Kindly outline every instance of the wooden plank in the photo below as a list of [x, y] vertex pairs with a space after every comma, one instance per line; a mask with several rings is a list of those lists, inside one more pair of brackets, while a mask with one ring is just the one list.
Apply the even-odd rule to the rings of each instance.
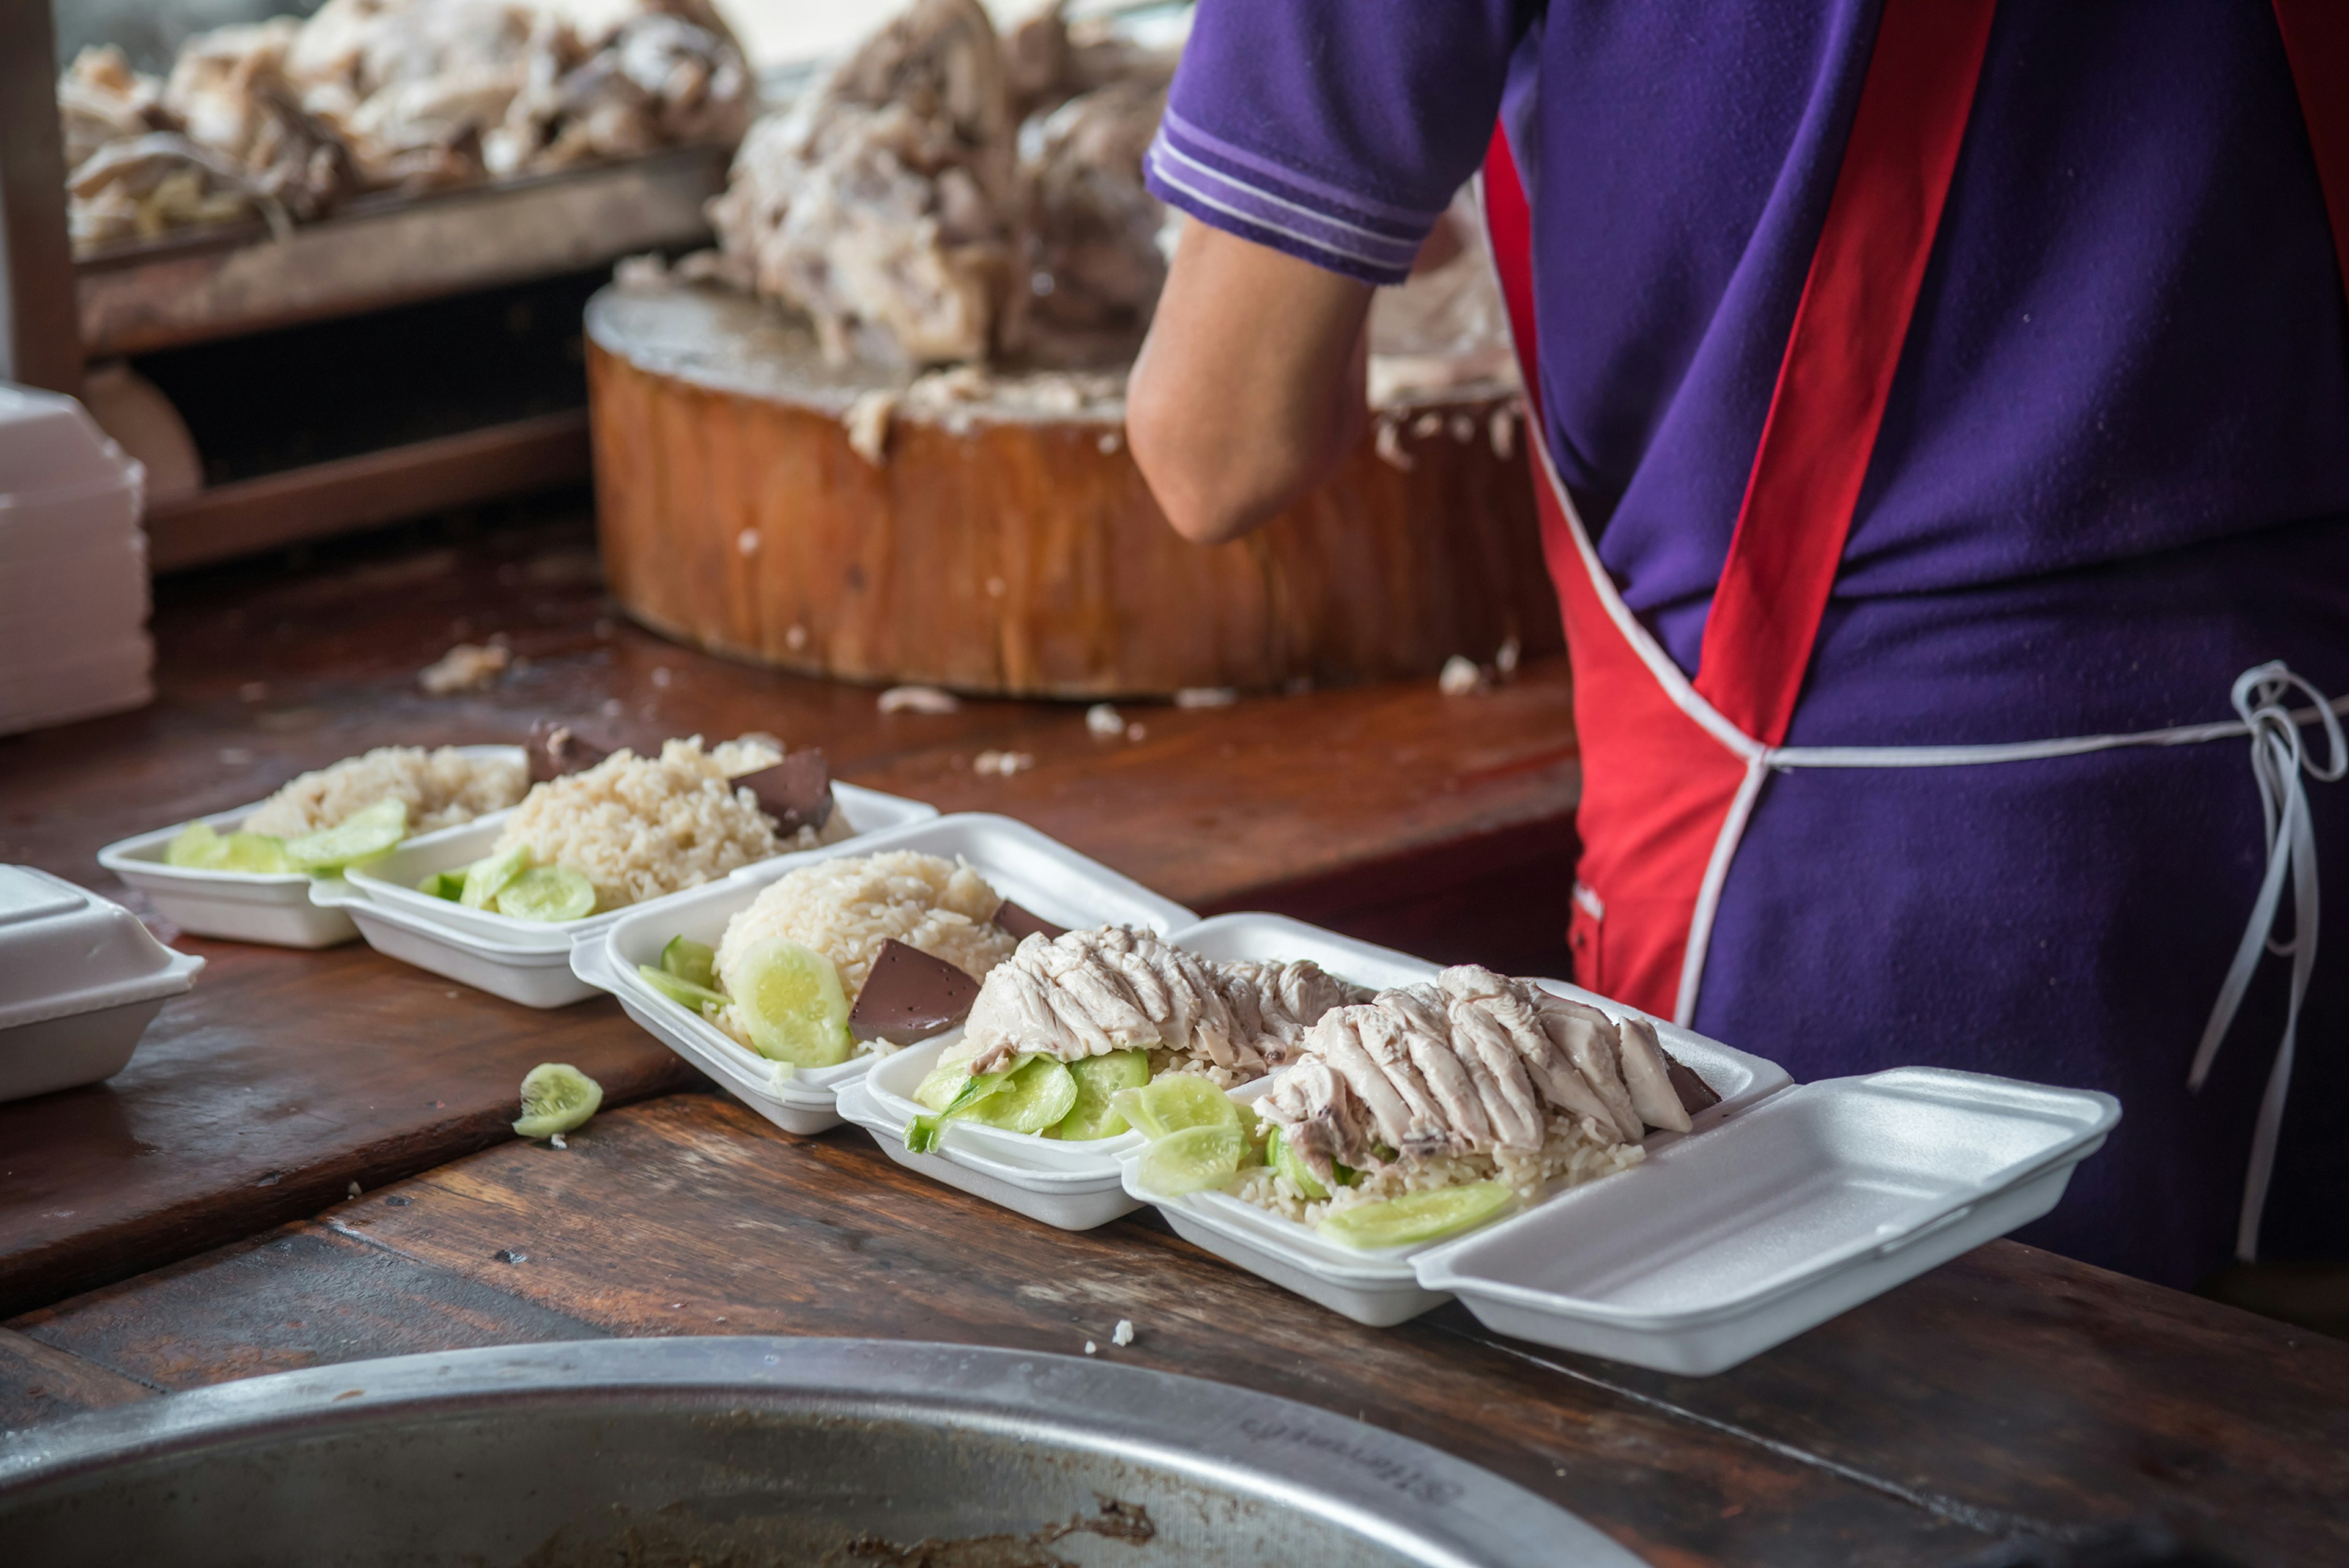
[[[1436, 1443], [1573, 1508], [1655, 1562], [1945, 1563], [1985, 1539], [1978, 1530], [1795, 1454], [1775, 1452], [1641, 1401], [1537, 1370], [1435, 1325], [1366, 1330], [1223, 1264], [1150, 1224], [1125, 1222], [1078, 1235], [1040, 1226], [902, 1171], [857, 1133], [792, 1140], [730, 1101], [678, 1096], [598, 1118], [561, 1150], [512, 1143], [338, 1209], [325, 1221], [28, 1316], [14, 1326], [44, 1342], [169, 1387], [393, 1347], [464, 1343], [445, 1304], [467, 1284], [621, 1336], [766, 1333], [917, 1338], [1080, 1355], [1090, 1337], [1101, 1355], [1302, 1399]], [[401, 1305], [385, 1311], [361, 1255], [374, 1250], [398, 1268]], [[1111, 1342], [1120, 1317], [1136, 1325], [1130, 1347]]]
[[165, 573], [263, 552], [315, 538], [452, 507], [575, 481], [587, 474], [589, 460], [586, 413], [575, 408], [216, 486], [153, 507], [146, 519], [151, 568]]
[[74, 283], [68, 237], [62, 130], [56, 105], [53, 76], [56, 45], [50, 0], [0, 0], [0, 378], [78, 396], [84, 358], [72, 311]]
[[[1073, 705], [976, 701], [947, 716], [880, 715], [871, 690], [731, 665], [663, 643], [618, 621], [604, 595], [584, 518], [442, 546], [352, 550], [308, 573], [248, 564], [162, 585], [156, 619], [158, 703], [144, 711], [0, 740], [0, 860], [38, 865], [142, 907], [90, 858], [109, 841], [263, 797], [293, 774], [378, 745], [512, 740], [542, 716], [576, 719], [615, 738], [763, 729], [825, 748], [846, 777], [953, 809], [1009, 811], [1195, 908], [1285, 907], [1411, 946], [1557, 973], [1577, 773], [1564, 661], [1538, 661], [1499, 692], [1446, 700], [1428, 683], [1367, 686], [1199, 710], [1128, 705], [1142, 741], [1096, 739]], [[500, 1134], [521, 1072], [541, 1060], [571, 1060], [602, 1078], [616, 1101], [688, 1081], [667, 1051], [604, 1003], [535, 1014], [352, 947], [319, 954], [186, 939], [212, 962], [190, 996], [169, 1004], [129, 1068], [106, 1087], [0, 1109], [0, 1303], [15, 1311], [316, 1212], [357, 1178], [366, 1188], [475, 1150]], [[454, 642], [505, 634], [523, 662], [492, 690], [441, 699], [419, 692], [413, 675]], [[1009, 778], [978, 775], [971, 760], [989, 748], [1033, 755], [1035, 767]]]
[[605, 1337], [596, 1325], [523, 1299], [454, 1272], [432, 1268], [325, 1226], [299, 1223], [78, 1300], [67, 1310], [30, 1314], [6, 1332], [52, 1359], [67, 1355], [119, 1386], [174, 1392], [225, 1380], [388, 1356], [489, 1346]]
[[12, 1330], [0, 1329], [0, 1433], [96, 1409], [106, 1408], [153, 1397], [159, 1389]]

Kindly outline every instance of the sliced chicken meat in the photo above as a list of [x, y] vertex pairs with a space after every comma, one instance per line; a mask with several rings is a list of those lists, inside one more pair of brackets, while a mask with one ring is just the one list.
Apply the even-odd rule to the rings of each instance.
[[[1044, 1053], [1068, 1060], [1124, 1049], [1164, 1048], [1191, 1055], [1240, 1079], [1259, 1077], [1276, 1061], [1287, 1059], [1309, 1026], [1347, 991], [1316, 969], [1310, 975], [1270, 972], [1302, 966], [1218, 965], [1174, 945], [1146, 931], [1113, 926], [1025, 938], [1010, 958], [989, 973], [968, 1018], [966, 1037], [977, 1048], [972, 1070], [988, 1072], [1019, 1054]], [[1305, 1018], [1290, 1011], [1291, 1003], [1319, 1009]]]
[[1361, 1168], [1458, 1152], [1530, 1151], [1541, 1148], [1552, 1114], [1564, 1116], [1601, 1146], [1637, 1142], [1651, 1126], [1686, 1131], [1690, 1120], [1670, 1082], [1668, 1060], [1645, 1020], [1615, 1021], [1603, 1013], [1475, 965], [1445, 969], [1435, 981], [1383, 991], [1371, 1004], [1335, 1007], [1308, 1032], [1300, 1057], [1257, 1108], [1280, 1128], [1309, 1169], [1326, 1181], [1334, 1163]]

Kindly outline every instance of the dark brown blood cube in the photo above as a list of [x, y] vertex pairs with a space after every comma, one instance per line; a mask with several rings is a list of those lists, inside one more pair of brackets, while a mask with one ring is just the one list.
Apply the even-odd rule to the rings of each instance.
[[885, 941], [847, 1020], [853, 1034], [860, 1040], [884, 1039], [903, 1047], [930, 1037], [963, 1020], [978, 994], [980, 984], [957, 966], [894, 939]]
[[541, 719], [533, 726], [526, 746], [530, 781], [534, 784], [585, 770], [605, 759], [611, 753], [581, 738], [569, 726]]
[[1668, 1079], [1685, 1110], [1692, 1116], [1720, 1102], [1722, 1097], [1706, 1083], [1694, 1070], [1664, 1051]]
[[994, 917], [995, 923], [1017, 938], [1022, 939], [1030, 934], [1042, 934], [1049, 942], [1066, 933], [1067, 929], [1048, 921], [1008, 899], [1001, 903]]
[[828, 761], [822, 749], [810, 748], [790, 753], [780, 762], [766, 769], [735, 778], [732, 784], [752, 789], [761, 810], [777, 821], [779, 833], [788, 836], [803, 827], [822, 828], [833, 813], [834, 799]]

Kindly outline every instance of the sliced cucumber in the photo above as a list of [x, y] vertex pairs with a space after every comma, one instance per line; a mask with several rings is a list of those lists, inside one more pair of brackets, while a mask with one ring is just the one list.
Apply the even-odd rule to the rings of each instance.
[[593, 913], [597, 900], [594, 886], [585, 875], [571, 868], [553, 865], [533, 867], [509, 882], [496, 895], [496, 911], [515, 918], [547, 923], [581, 919]]
[[1078, 1084], [1066, 1065], [1052, 1057], [1038, 1055], [1020, 1062], [999, 1089], [958, 1113], [963, 1119], [1022, 1134], [1039, 1134], [1067, 1118], [1079, 1099]]
[[530, 851], [526, 845], [518, 844], [474, 862], [466, 869], [459, 901], [468, 907], [488, 910], [501, 892], [530, 867]]
[[417, 891], [447, 901], [457, 902], [461, 899], [467, 873], [463, 868], [428, 872], [417, 884]]
[[1350, 1207], [1322, 1220], [1318, 1233], [1342, 1244], [1360, 1249], [1388, 1248], [1419, 1243], [1463, 1232], [1491, 1220], [1510, 1206], [1514, 1195], [1511, 1188], [1503, 1181], [1486, 1181], [1454, 1187], [1410, 1193], [1393, 1199]]
[[729, 999], [722, 994], [648, 965], [638, 965], [637, 972], [646, 984], [660, 995], [700, 1016], [705, 1006], [724, 1006]]
[[405, 800], [390, 796], [351, 815], [336, 826], [294, 839], [285, 844], [285, 852], [295, 869], [315, 873], [337, 871], [369, 862], [389, 853], [407, 836], [409, 817]]
[[958, 1060], [939, 1062], [926, 1075], [911, 1097], [917, 1104], [933, 1112], [943, 1112], [954, 1101], [971, 1077], [968, 1068], [968, 1057]]
[[1141, 1156], [1136, 1168], [1137, 1183], [1151, 1193], [1170, 1197], [1227, 1185], [1237, 1172], [1247, 1141], [1236, 1123], [1187, 1126], [1153, 1141]]
[[521, 1082], [522, 1117], [512, 1124], [516, 1134], [526, 1139], [542, 1139], [574, 1130], [588, 1119], [600, 1106], [604, 1091], [596, 1082], [568, 1064], [544, 1063], [532, 1069]]
[[1267, 1163], [1278, 1173], [1287, 1177], [1304, 1199], [1317, 1202], [1330, 1196], [1329, 1190], [1306, 1166], [1288, 1143], [1279, 1128], [1276, 1127], [1268, 1133], [1266, 1145]]
[[660, 954], [660, 967], [669, 974], [698, 986], [715, 990], [718, 984], [715, 975], [715, 950], [709, 945], [678, 935], [672, 937]]
[[1119, 1089], [1111, 1096], [1112, 1107], [1134, 1128], [1154, 1140], [1188, 1128], [1221, 1125], [1238, 1130], [1243, 1126], [1238, 1107], [1210, 1081], [1196, 1075], [1167, 1073], [1139, 1087]]
[[273, 874], [292, 872], [295, 869], [287, 852], [285, 841], [273, 835], [243, 831], [228, 834], [222, 841], [224, 855], [219, 863], [220, 869], [254, 873]]
[[[936, 1149], [945, 1120], [963, 1114], [982, 1100], [1004, 1089], [1016, 1068], [1016, 1064], [986, 1075], [969, 1075], [966, 1067], [964, 1080], [951, 1099], [941, 1109], [933, 1113], [917, 1116], [907, 1123], [904, 1135], [905, 1148], [913, 1152], [927, 1152]], [[926, 1078], [923, 1087], [930, 1087]]]
[[765, 1057], [805, 1068], [833, 1066], [847, 1059], [854, 1044], [846, 1024], [849, 1008], [835, 966], [821, 954], [785, 940], [773, 939], [750, 949], [731, 977], [733, 1001], [747, 1024], [754, 1047]]
[[1127, 1119], [1111, 1101], [1118, 1091], [1142, 1088], [1151, 1078], [1146, 1051], [1127, 1050], [1090, 1057], [1067, 1064], [1077, 1088], [1076, 1103], [1065, 1118], [1049, 1130], [1048, 1136], [1065, 1140], [1089, 1140], [1115, 1137], [1130, 1130]]
[[188, 824], [168, 843], [163, 859], [167, 865], [183, 869], [217, 869], [225, 855], [225, 840], [207, 824], [200, 821]]

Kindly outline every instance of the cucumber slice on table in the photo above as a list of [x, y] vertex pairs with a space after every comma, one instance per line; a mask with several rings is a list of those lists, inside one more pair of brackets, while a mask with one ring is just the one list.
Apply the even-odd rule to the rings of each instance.
[[715, 975], [715, 950], [709, 945], [678, 935], [672, 937], [660, 954], [660, 967], [670, 975], [698, 986], [714, 990], [718, 984]]
[[1130, 1130], [1127, 1119], [1111, 1101], [1120, 1090], [1142, 1088], [1151, 1078], [1146, 1051], [1130, 1050], [1089, 1057], [1067, 1065], [1078, 1090], [1075, 1104], [1065, 1118], [1046, 1134], [1063, 1140], [1090, 1140], [1114, 1137]]
[[1153, 1141], [1138, 1161], [1136, 1171], [1139, 1185], [1155, 1194], [1170, 1197], [1227, 1185], [1237, 1172], [1247, 1141], [1236, 1123], [1196, 1125], [1178, 1130]]
[[732, 976], [732, 1000], [746, 1024], [755, 1048], [770, 1058], [804, 1068], [834, 1066], [848, 1059], [854, 1042], [847, 1026], [849, 1006], [833, 964], [819, 953], [782, 939], [762, 943], [747, 954]]
[[512, 1124], [515, 1134], [527, 1139], [542, 1139], [574, 1130], [590, 1118], [599, 1107], [604, 1094], [600, 1085], [568, 1064], [546, 1063], [533, 1068], [521, 1082], [522, 1117]]
[[1393, 1199], [1350, 1207], [1323, 1220], [1317, 1228], [1320, 1234], [1352, 1248], [1371, 1249], [1415, 1244], [1462, 1232], [1492, 1220], [1513, 1202], [1513, 1190], [1504, 1181], [1486, 1181], [1460, 1186], [1410, 1193]]
[[335, 826], [293, 839], [284, 846], [293, 868], [312, 873], [333, 872], [378, 860], [389, 853], [408, 834], [408, 809], [404, 800], [392, 796], [356, 812]]
[[1185, 1129], [1203, 1126], [1228, 1126], [1237, 1130], [1243, 1125], [1238, 1107], [1209, 1080], [1196, 1075], [1168, 1073], [1138, 1087], [1118, 1089], [1111, 1095], [1112, 1105], [1132, 1126], [1154, 1140]]
[[506, 885], [520, 876], [530, 866], [530, 851], [526, 846], [517, 844], [477, 861], [466, 868], [459, 902], [469, 907], [487, 910]]
[[1053, 1057], [1038, 1055], [1020, 1062], [998, 1091], [987, 1096], [959, 1113], [962, 1119], [1024, 1134], [1040, 1134], [1067, 1118], [1080, 1098], [1077, 1084], [1068, 1067]]
[[724, 1006], [729, 1000], [721, 992], [692, 983], [667, 971], [648, 965], [638, 965], [637, 972], [646, 984], [660, 995], [686, 1008], [698, 1016], [705, 1006]]
[[417, 884], [417, 891], [446, 901], [456, 902], [460, 901], [467, 873], [463, 868], [428, 872]]
[[597, 897], [592, 882], [583, 873], [566, 867], [551, 865], [533, 867], [509, 882], [496, 895], [497, 912], [519, 919], [552, 923], [583, 918], [594, 912]]

